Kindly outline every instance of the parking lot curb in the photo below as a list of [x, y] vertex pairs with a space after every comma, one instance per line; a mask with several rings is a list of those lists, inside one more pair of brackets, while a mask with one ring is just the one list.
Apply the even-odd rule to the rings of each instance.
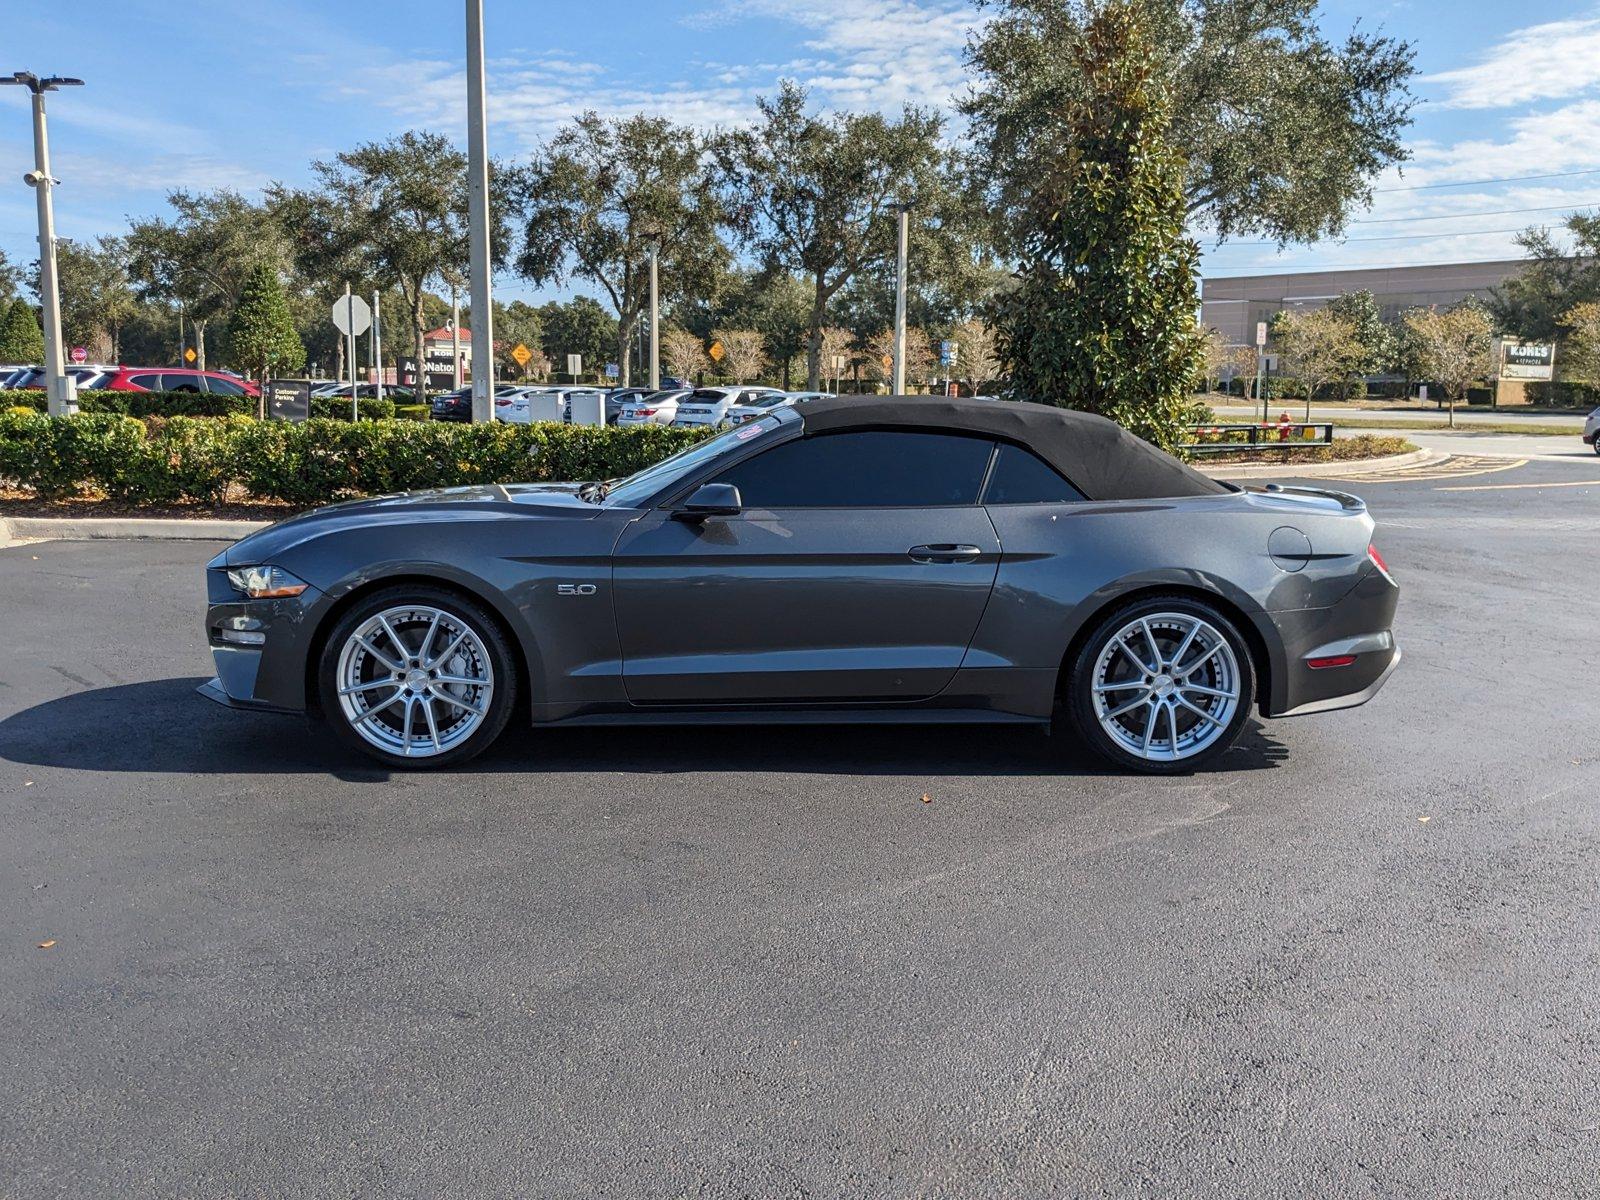
[[113, 539], [118, 540], [236, 540], [269, 524], [263, 521], [167, 518], [45, 518], [9, 517], [0, 519], [0, 546], [21, 539], [79, 540]]
[[1220, 479], [1291, 478], [1345, 477], [1367, 473], [1383, 472], [1401, 468], [1442, 463], [1450, 458], [1450, 454], [1422, 448], [1415, 451], [1369, 459], [1296, 465], [1293, 461], [1255, 464], [1219, 464], [1212, 470], [1200, 465], [1207, 474]]

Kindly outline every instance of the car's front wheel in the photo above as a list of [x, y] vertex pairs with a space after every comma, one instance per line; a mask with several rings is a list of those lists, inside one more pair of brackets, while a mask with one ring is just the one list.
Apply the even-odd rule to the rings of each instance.
[[1233, 622], [1213, 606], [1186, 596], [1155, 597], [1133, 602], [1110, 614], [1096, 626], [1075, 656], [1063, 697], [1069, 718], [1079, 737], [1099, 754], [1122, 769], [1168, 774], [1194, 770], [1221, 755], [1233, 744], [1248, 718], [1254, 691], [1254, 676], [1248, 648]]
[[393, 767], [439, 767], [463, 761], [487, 748], [503, 730], [516, 699], [517, 679], [511, 650], [497, 623], [476, 603], [451, 591], [421, 585], [385, 589], [363, 599], [341, 618], [325, 643], [318, 670], [322, 712], [337, 736], [347, 744]]
[[1600, 456], [1600, 434], [1597, 434], [1595, 440], [1591, 443], [1594, 453], [1598, 456]]

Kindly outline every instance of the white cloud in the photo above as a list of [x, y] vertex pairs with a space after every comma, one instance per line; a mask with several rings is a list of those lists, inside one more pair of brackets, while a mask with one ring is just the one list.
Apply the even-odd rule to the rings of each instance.
[[1412, 144], [1413, 160], [1407, 165], [1404, 179], [1392, 186], [1407, 186], [1558, 172], [1600, 166], [1600, 99], [1586, 99], [1546, 112], [1529, 113], [1505, 120], [1502, 127], [1507, 136], [1496, 138], [1472, 138], [1448, 144], [1420, 141]]
[[1420, 82], [1445, 88], [1444, 107], [1474, 109], [1511, 107], [1542, 99], [1572, 97], [1600, 82], [1600, 17], [1583, 17], [1543, 23], [1514, 30], [1471, 65], [1424, 76]]
[[[686, 18], [712, 45], [738, 39], [747, 23], [766, 20], [794, 27], [796, 55], [783, 62], [705, 62], [690, 64], [685, 78], [648, 84], [601, 64], [552, 55], [499, 55], [488, 64], [490, 126], [512, 142], [496, 150], [513, 153], [530, 149], [578, 114], [591, 109], [604, 115], [659, 114], [702, 129], [750, 120], [759, 97], [774, 93], [781, 79], [793, 79], [810, 89], [815, 104], [822, 109], [895, 111], [906, 103], [947, 107], [965, 83], [961, 59], [968, 31], [978, 18], [966, 0], [732, 0]], [[300, 58], [299, 63], [323, 79], [336, 78], [332, 93], [384, 107], [408, 124], [427, 127], [460, 139], [465, 128], [464, 69], [460, 62], [434, 59], [395, 61], [334, 75], [320, 55]]]

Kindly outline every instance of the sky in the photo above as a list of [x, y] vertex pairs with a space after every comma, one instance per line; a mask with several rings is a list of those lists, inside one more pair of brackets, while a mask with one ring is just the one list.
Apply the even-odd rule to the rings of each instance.
[[[453, 0], [201, 0], [184, 6], [151, 0], [0, 0], [0, 75], [19, 69], [84, 78], [87, 85], [48, 98], [59, 236], [80, 239], [121, 231], [129, 219], [163, 212], [166, 191], [305, 182], [311, 161], [412, 127], [436, 129], [460, 140], [464, 131], [464, 18]], [[1322, 6], [1324, 31], [1341, 35], [1355, 24], [1415, 43], [1420, 72], [1409, 162], [1378, 179], [1372, 210], [1356, 214], [1344, 240], [1287, 249], [1243, 240], [1217, 246], [1200, 229], [1206, 274], [1519, 258], [1514, 232], [1600, 202], [1600, 4], [1335, 0]], [[786, 77], [807, 85], [818, 107], [893, 111], [908, 102], [949, 107], [968, 87], [961, 50], [982, 12], [960, 0], [486, 0], [491, 154], [523, 157], [570, 117], [587, 109], [617, 116], [646, 110], [705, 127], [741, 122]], [[20, 178], [33, 164], [26, 91], [0, 87], [0, 249], [23, 264], [36, 258], [34, 200]], [[507, 273], [495, 280], [501, 298], [537, 298], [574, 289], [534, 290]]]

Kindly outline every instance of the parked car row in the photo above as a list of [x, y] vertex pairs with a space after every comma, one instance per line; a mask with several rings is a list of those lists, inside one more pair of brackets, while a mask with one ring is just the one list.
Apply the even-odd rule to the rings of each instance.
[[[117, 391], [163, 391], [258, 396], [259, 391], [256, 385], [236, 375], [226, 372], [181, 368], [130, 367], [104, 364], [73, 364], [64, 372], [75, 380], [78, 390], [99, 389]], [[0, 365], [0, 390], [44, 390], [46, 371], [42, 365]]]

